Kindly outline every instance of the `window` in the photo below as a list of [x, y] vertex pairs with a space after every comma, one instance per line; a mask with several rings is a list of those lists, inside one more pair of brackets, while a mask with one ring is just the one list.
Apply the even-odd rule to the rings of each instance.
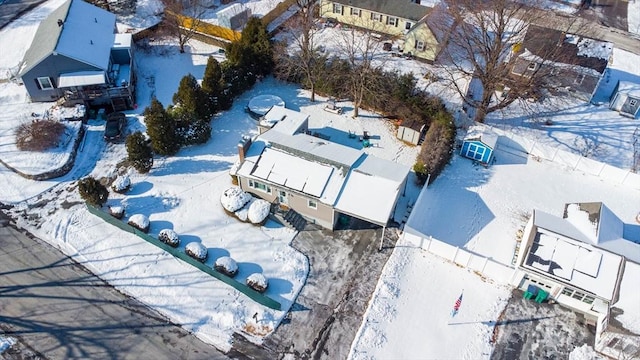
[[406, 22], [405, 25], [405, 30], [410, 30], [412, 28], [413, 24], [410, 22]]
[[333, 13], [339, 14], [342, 15], [343, 13], [343, 6], [340, 4], [335, 4], [334, 2], [333, 7]]
[[382, 15], [377, 13], [371, 13], [371, 20], [381, 22], [382, 20]]
[[308, 207], [310, 208], [317, 209], [317, 202], [313, 200], [308, 200]]
[[637, 105], [637, 100], [635, 99], [629, 99], [629, 106], [634, 107]]
[[260, 182], [252, 180], [249, 180], [249, 187], [265, 192], [271, 194], [272, 191], [270, 186]]
[[585, 76], [584, 74], [579, 74], [574, 81], [574, 83], [579, 85], [582, 84], [583, 80], [584, 80]]
[[353, 8], [351, 8], [350, 13], [351, 15], [361, 17], [361, 9]]
[[482, 146], [479, 146], [475, 144], [469, 144], [469, 147], [467, 151], [467, 157], [477, 160], [481, 160], [483, 158], [486, 148]]
[[537, 68], [537, 64], [533, 62], [530, 62], [528, 66], [528, 70], [535, 71]]
[[424, 41], [416, 41], [416, 45], [415, 48], [419, 51], [423, 51], [425, 49], [425, 45]]
[[51, 79], [48, 77], [39, 77], [37, 78], [37, 82], [38, 84], [40, 89], [45, 90], [52, 89], [54, 88]]
[[595, 301], [595, 297], [584, 293], [580, 291], [567, 287], [564, 287], [562, 291], [562, 295], [568, 296], [572, 298], [583, 302], [587, 304], [591, 304]]
[[394, 17], [387, 16], [387, 25], [389, 25], [397, 27], [398, 25], [398, 18]]

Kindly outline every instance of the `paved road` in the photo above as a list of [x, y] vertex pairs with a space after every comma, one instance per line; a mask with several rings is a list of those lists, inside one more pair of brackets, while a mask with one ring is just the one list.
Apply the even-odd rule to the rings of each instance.
[[44, 2], [46, 0], [5, 0], [7, 1], [0, 0], [0, 29], [1, 29], [15, 19], [16, 19], [26, 12], [34, 8], [38, 5]]
[[40, 240], [31, 238], [6, 225], [0, 211], [0, 333], [16, 338], [19, 342], [0, 356], [9, 359], [228, 359], [224, 355], [137, 301], [120, 293], [54, 248]]

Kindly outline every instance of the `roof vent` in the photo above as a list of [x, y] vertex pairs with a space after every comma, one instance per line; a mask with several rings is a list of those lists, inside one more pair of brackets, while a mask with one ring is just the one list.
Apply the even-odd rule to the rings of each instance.
[[61, 27], [62, 27], [64, 23], [62, 19], [58, 19], [57, 22], [58, 26]]
[[97, 23], [98, 22], [96, 17], [94, 17], [94, 22]]
[[93, 45], [93, 41], [91, 40], [90, 39], [90, 44]]

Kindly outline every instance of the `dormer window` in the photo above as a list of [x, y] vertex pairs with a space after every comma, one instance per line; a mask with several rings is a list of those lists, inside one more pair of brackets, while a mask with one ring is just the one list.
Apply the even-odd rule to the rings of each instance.
[[535, 71], [537, 68], [537, 63], [533, 62], [530, 62], [528, 66], [528, 70], [533, 71]]

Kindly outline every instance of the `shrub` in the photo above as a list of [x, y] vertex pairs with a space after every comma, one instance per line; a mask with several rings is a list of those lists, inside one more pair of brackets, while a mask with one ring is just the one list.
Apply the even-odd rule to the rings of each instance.
[[246, 282], [249, 287], [261, 293], [262, 293], [267, 290], [268, 285], [268, 281], [266, 277], [262, 274], [260, 273], [253, 273], [247, 278]]
[[162, 229], [158, 235], [158, 239], [162, 242], [170, 246], [174, 247], [174, 248], [178, 246], [180, 242], [178, 234], [174, 231], [170, 229]]
[[141, 173], [145, 173], [149, 172], [153, 164], [153, 155], [151, 147], [143, 134], [139, 130], [131, 135], [128, 136], [126, 140], [126, 147], [128, 154], [128, 160], [136, 170]]
[[251, 223], [256, 224], [260, 224], [264, 223], [269, 214], [271, 208], [271, 204], [267, 201], [262, 199], [257, 199], [252, 202], [248, 209], [248, 218]]
[[123, 193], [127, 192], [130, 188], [131, 187], [131, 183], [130, 179], [128, 175], [121, 175], [123, 176], [118, 176], [114, 181], [111, 186], [111, 189], [115, 192], [119, 193]]
[[205, 262], [208, 256], [208, 251], [206, 247], [200, 243], [194, 242], [190, 242], [192, 243], [187, 244], [185, 248], [185, 253], [191, 257], [201, 262]]
[[132, 226], [139, 230], [145, 232], [143, 233], [148, 233], [150, 226], [150, 222], [147, 216], [140, 214], [133, 214], [129, 219], [127, 223]]
[[65, 130], [65, 125], [57, 121], [49, 120], [35, 120], [30, 123], [20, 125], [16, 131], [16, 146], [23, 151], [41, 151], [52, 148], [57, 146]]
[[109, 206], [109, 214], [114, 217], [118, 219], [122, 219], [124, 217], [125, 211], [124, 207], [120, 206]]
[[432, 122], [426, 134], [422, 148], [413, 170], [417, 169], [421, 172], [415, 171], [418, 176], [418, 180], [422, 185], [427, 179], [427, 174], [431, 175], [429, 182], [432, 182], [440, 173], [449, 161], [453, 152], [456, 131], [452, 116], [447, 112], [443, 110], [437, 113]]
[[109, 192], [107, 188], [99, 182], [99, 181], [92, 177], [88, 177], [79, 181], [78, 186], [79, 193], [82, 199], [88, 203], [95, 206], [100, 207], [107, 201]]
[[224, 209], [229, 212], [233, 213], [245, 206], [252, 198], [252, 197], [249, 193], [245, 192], [240, 188], [236, 186], [234, 186], [227, 189], [222, 193], [221, 198], [221, 203]]
[[235, 260], [228, 256], [224, 256], [219, 258], [215, 260], [214, 268], [215, 270], [224, 274], [230, 277], [234, 277], [238, 271], [238, 266]]

